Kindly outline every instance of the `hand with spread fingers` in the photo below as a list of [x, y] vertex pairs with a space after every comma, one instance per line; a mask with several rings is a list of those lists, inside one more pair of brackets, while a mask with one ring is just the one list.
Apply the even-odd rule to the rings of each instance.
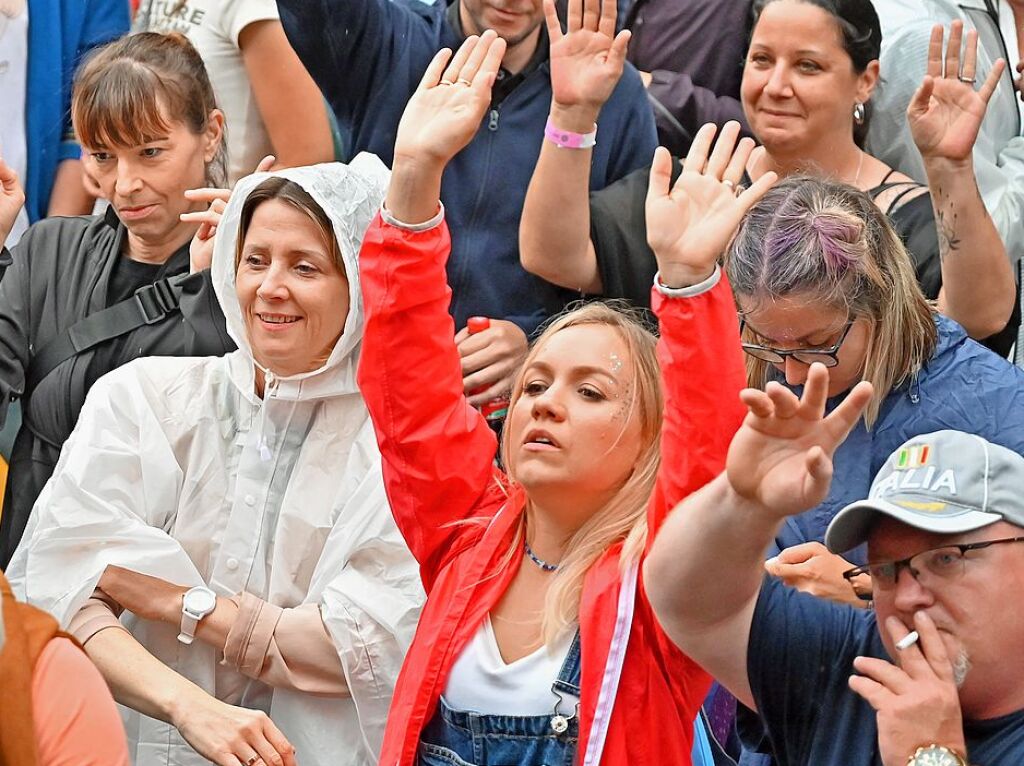
[[907, 117], [915, 143], [924, 159], [940, 159], [962, 163], [970, 158], [988, 105], [1006, 65], [1003, 59], [997, 60], [986, 78], [976, 91], [978, 35], [976, 29], [968, 32], [966, 45], [962, 58], [963, 21], [952, 22], [948, 44], [943, 55], [944, 28], [939, 24], [933, 28], [930, 40], [926, 75], [908, 106]]
[[[905, 766], [918, 748], [933, 743], [939, 744], [965, 757], [966, 749], [958, 690], [953, 663], [934, 621], [924, 612], [917, 612], [913, 619], [913, 629], [919, 633], [919, 640], [905, 648], [892, 650], [896, 663], [872, 657], [857, 657], [854, 662], [855, 675], [849, 677], [849, 687], [868, 702], [877, 713], [878, 747], [884, 766]], [[893, 647], [911, 632], [897, 616], [890, 616], [883, 627], [889, 634], [889, 644]]]
[[[208, 210], [180, 214], [180, 220], [188, 222], [198, 223], [199, 227], [190, 245], [190, 270], [192, 274], [211, 266], [216, 232], [231, 194], [231, 189], [213, 188], [187, 189], [185, 195], [188, 200], [209, 204]], [[272, 168], [277, 159], [272, 155], [268, 155], [261, 160], [254, 172], [267, 172]]]
[[[544, 9], [550, 44], [550, 56], [553, 109], [579, 108], [586, 111], [591, 122], [595, 121], [598, 113], [614, 90], [623, 72], [630, 33], [627, 29], [615, 34], [617, 6], [615, 0], [568, 0], [567, 32], [563, 34], [556, 12], [554, 0], [544, 0]], [[570, 129], [574, 126], [558, 126]], [[586, 126], [587, 133], [592, 127]]]
[[661, 283], [669, 287], [683, 287], [697, 283], [710, 276], [746, 212], [764, 195], [777, 179], [775, 172], [767, 172], [749, 188], [741, 191], [738, 187], [754, 145], [751, 139], [745, 138], [737, 142], [741, 128], [737, 122], [729, 121], [711, 150], [717, 128], [711, 124], [704, 125], [697, 133], [678, 179], [670, 190], [671, 162], [668, 150], [662, 147], [655, 152], [645, 208], [648, 242], [656, 256]]
[[729, 449], [726, 466], [727, 478], [734, 491], [745, 499], [755, 502], [778, 519], [801, 513], [821, 503], [828, 494], [832, 475], [832, 456], [861, 416], [872, 395], [872, 385], [867, 382], [859, 382], [832, 412], [825, 416], [829, 374], [823, 364], [815, 363], [809, 369], [803, 393], [800, 398], [780, 383], [770, 381], [764, 391], [746, 388], [740, 396], [749, 410]]
[[0, 245], [2, 245], [14, 227], [17, 217], [25, 202], [25, 194], [14, 170], [0, 157]]
[[469, 36], [453, 57], [448, 49], [439, 50], [428, 67], [416, 91], [406, 106], [398, 128], [394, 153], [396, 162], [425, 163], [442, 167], [469, 143], [480, 127], [483, 117], [490, 105], [491, 89], [505, 51], [505, 42], [488, 29], [480, 37]]

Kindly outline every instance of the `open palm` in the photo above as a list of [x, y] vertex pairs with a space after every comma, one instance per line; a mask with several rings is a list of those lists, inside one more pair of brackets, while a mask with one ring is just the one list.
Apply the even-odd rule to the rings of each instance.
[[450, 51], [445, 48], [435, 56], [416, 91], [408, 103], [399, 124], [394, 154], [418, 161], [426, 160], [445, 164], [472, 140], [490, 103], [492, 85], [505, 49], [505, 42], [489, 29], [478, 38], [471, 36], [461, 46], [449, 63]]
[[600, 109], [610, 96], [622, 74], [630, 32], [625, 30], [615, 35], [616, 1], [610, 0], [602, 3], [597, 0], [569, 0], [567, 33], [563, 34], [556, 14], [554, 0], [545, 0], [544, 7], [550, 43], [551, 82], [554, 103], [565, 106], [587, 105]]
[[951, 27], [949, 43], [943, 58], [943, 27], [937, 24], [933, 29], [929, 47], [927, 74], [908, 107], [907, 117], [915, 143], [924, 158], [937, 158], [960, 161], [968, 158], [971, 154], [990, 100], [1005, 67], [1003, 59], [997, 61], [979, 90], [975, 91], [973, 81], [976, 71], [978, 37], [973, 29], [968, 35], [962, 66], [960, 53], [963, 25], [958, 19]]
[[655, 254], [663, 281], [675, 287], [668, 275], [675, 273], [683, 275], [684, 281], [710, 274], [746, 213], [768, 190], [778, 177], [772, 172], [766, 173], [748, 189], [737, 195], [737, 186], [754, 145], [750, 139], [742, 139], [737, 146], [739, 123], [726, 123], [712, 153], [711, 146], [716, 130], [713, 124], [704, 125], [698, 133], [684, 162], [681, 174], [670, 190], [671, 161], [667, 149], [658, 148], [653, 162], [646, 204], [647, 240]]
[[823, 364], [811, 365], [803, 394], [800, 398], [780, 384], [771, 382], [764, 392], [748, 389], [741, 394], [750, 412], [731, 443], [727, 459], [727, 476], [734, 490], [743, 497], [756, 502], [779, 518], [803, 512], [822, 502], [828, 493], [832, 474], [832, 456], [863, 412], [872, 395], [871, 384], [860, 382], [828, 416], [824, 415], [829, 376]]

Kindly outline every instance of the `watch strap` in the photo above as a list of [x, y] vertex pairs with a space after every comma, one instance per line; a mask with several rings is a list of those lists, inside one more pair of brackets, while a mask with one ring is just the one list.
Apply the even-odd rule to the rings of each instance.
[[182, 643], [188, 645], [192, 644], [194, 640], [196, 630], [199, 622], [199, 618], [183, 609], [182, 615], [180, 632], [177, 639]]

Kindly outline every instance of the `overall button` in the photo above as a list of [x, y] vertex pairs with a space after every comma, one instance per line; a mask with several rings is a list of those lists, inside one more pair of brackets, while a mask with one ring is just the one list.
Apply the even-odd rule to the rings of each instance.
[[256, 500], [252, 494], [246, 494], [244, 497], [244, 503], [250, 507], [254, 505]]
[[229, 570], [233, 571], [237, 570], [240, 562], [236, 558], [232, 557], [226, 560], [226, 565]]

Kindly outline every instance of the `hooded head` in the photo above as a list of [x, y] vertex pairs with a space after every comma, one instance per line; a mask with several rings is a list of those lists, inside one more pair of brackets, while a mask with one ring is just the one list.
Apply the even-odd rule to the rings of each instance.
[[335, 163], [257, 174], [241, 179], [235, 187], [217, 232], [212, 267], [213, 284], [226, 318], [228, 331], [249, 363], [232, 365], [232, 375], [243, 392], [255, 392], [255, 370], [274, 375], [276, 397], [291, 399], [331, 396], [356, 392], [355, 373], [364, 320], [358, 276], [358, 255], [364, 233], [384, 199], [389, 172], [376, 157], [363, 154], [348, 165]]

